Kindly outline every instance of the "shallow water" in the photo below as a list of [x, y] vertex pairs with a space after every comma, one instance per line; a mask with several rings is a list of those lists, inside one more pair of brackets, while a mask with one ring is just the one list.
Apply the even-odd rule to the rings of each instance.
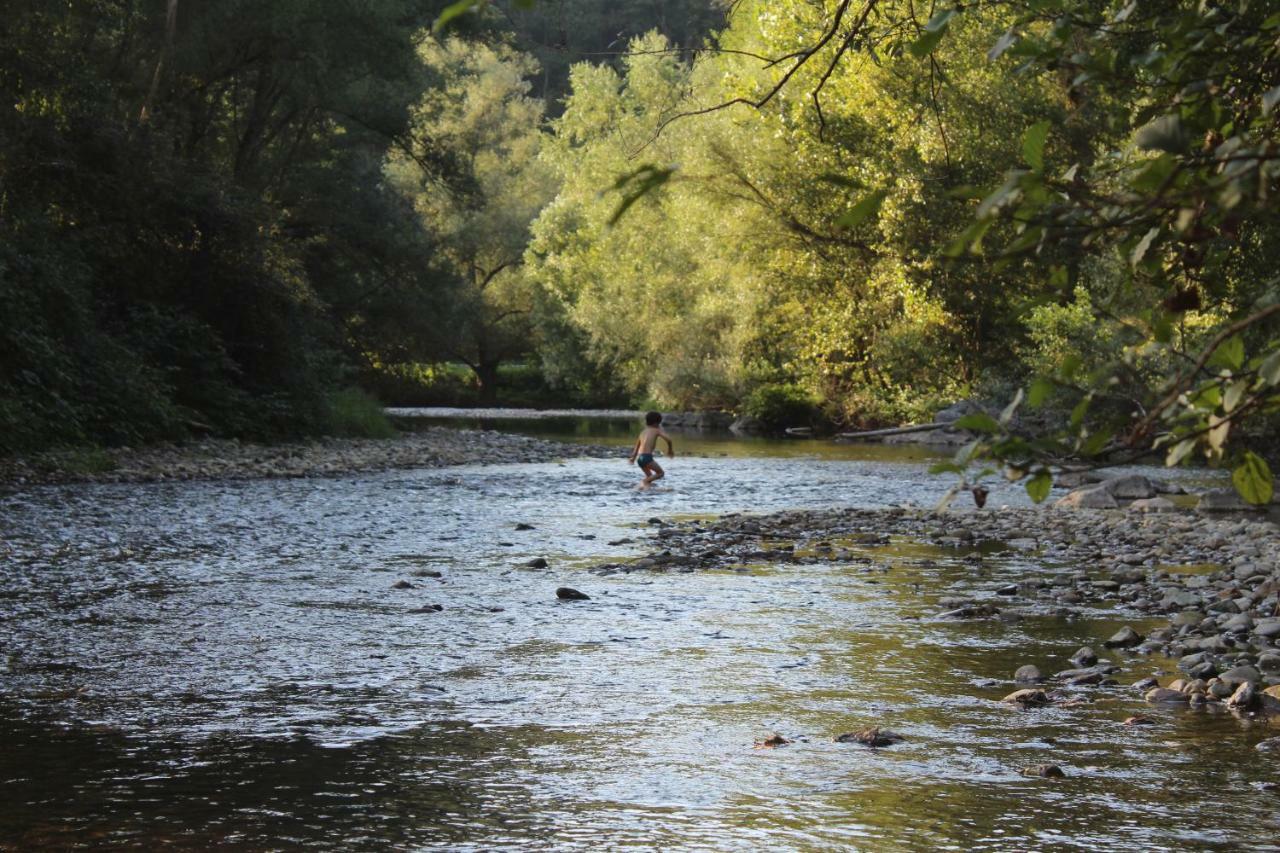
[[[932, 504], [949, 482], [926, 474], [927, 451], [841, 450], [842, 459], [759, 442], [747, 456], [677, 436], [678, 455], [663, 489], [640, 494], [625, 459], [413, 471], [312, 480], [48, 487], [0, 497], [0, 561], [0, 847], [132, 846], [374, 849], [1029, 849], [1277, 849], [1280, 776], [1253, 744], [1280, 731], [1222, 715], [1148, 709], [1131, 687], [1081, 688], [1086, 705], [1022, 711], [999, 704], [1019, 664], [1065, 670], [1070, 653], [1138, 620], [1100, 609], [1075, 622], [1039, 614], [1018, 623], [936, 621], [941, 595], [987, 595], [1004, 580], [1091, 568], [1055, 565], [999, 542], [953, 551], [903, 541], [855, 547], [870, 563], [741, 566], [739, 571], [598, 576], [587, 568], [646, 551], [651, 519], [834, 505]], [[906, 742], [881, 751], [832, 741], [834, 735], [876, 723], [904, 733]], [[1125, 686], [1168, 663], [1120, 656]], [[1044, 762], [1062, 765], [1066, 780], [1026, 779], [1019, 769]], [[588, 602], [558, 602], [553, 591], [568, 584], [593, 596]], [[796, 741], [780, 749], [751, 748], [773, 730]], [[1119, 721], [1142, 710], [1158, 725], [1127, 730]], [[1016, 487], [994, 491], [990, 504], [1026, 502]], [[531, 557], [546, 557], [549, 569], [525, 568]]]

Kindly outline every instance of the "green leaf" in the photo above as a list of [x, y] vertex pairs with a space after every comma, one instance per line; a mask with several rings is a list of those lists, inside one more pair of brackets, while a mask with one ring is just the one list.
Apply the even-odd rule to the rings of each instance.
[[458, 0], [445, 8], [435, 20], [432, 25], [432, 33], [438, 33], [446, 27], [457, 17], [474, 8], [482, 7], [488, 4], [489, 0]]
[[994, 434], [1002, 431], [1001, 425], [996, 419], [985, 413], [976, 412], [958, 418], [953, 424], [953, 428], [975, 432]]
[[1210, 447], [1218, 453], [1221, 453], [1227, 438], [1231, 423], [1230, 419], [1224, 418], [1220, 418], [1215, 414], [1210, 414], [1209, 419], [1209, 424], [1210, 428], [1207, 434], [1207, 440]]
[[1053, 382], [1044, 378], [1037, 378], [1031, 385], [1027, 394], [1027, 402], [1030, 407], [1034, 408], [1038, 408], [1045, 402], [1055, 389]]
[[1018, 36], [1012, 28], [1001, 36], [987, 53], [987, 57], [989, 61], [995, 61], [1018, 40]]
[[1223, 409], [1228, 414], [1235, 410], [1248, 391], [1251, 383], [1248, 379], [1241, 379], [1233, 382], [1228, 386], [1223, 398]]
[[1243, 339], [1237, 335], [1228, 339], [1218, 346], [1207, 362], [1208, 366], [1228, 369], [1234, 371], [1239, 371], [1244, 362], [1245, 352]]
[[1177, 465], [1191, 453], [1195, 449], [1197, 442], [1195, 438], [1188, 438], [1181, 441], [1171, 447], [1167, 454], [1165, 463], [1167, 467], [1173, 467]]
[[937, 46], [945, 34], [946, 28], [931, 31], [927, 30], [922, 36], [910, 45], [908, 49], [912, 56], [918, 58], [922, 58], [930, 54]]
[[1139, 148], [1146, 150], [1160, 150], [1175, 154], [1183, 153], [1190, 144], [1190, 136], [1178, 114], [1174, 113], [1157, 117], [1142, 127], [1135, 133], [1134, 142]]
[[1090, 435], [1082, 444], [1080, 452], [1086, 456], [1094, 456], [1104, 450], [1110, 441], [1113, 435], [1112, 431], [1104, 429]]
[[1085, 395], [1076, 405], [1071, 412], [1070, 423], [1072, 429], [1078, 429], [1083, 422], [1091, 403], [1092, 399], [1091, 395]]
[[836, 225], [845, 228], [853, 228], [868, 218], [878, 213], [888, 193], [884, 190], [878, 190], [860, 200], [846, 213], [836, 220]]
[[1023, 139], [1022, 150], [1024, 160], [1036, 171], [1041, 173], [1044, 169], [1044, 161], [1043, 154], [1045, 145], [1050, 127], [1048, 120], [1038, 122], [1030, 127], [1026, 132]]
[[1161, 229], [1157, 227], [1150, 228], [1134, 248], [1130, 256], [1130, 264], [1135, 267], [1140, 263], [1155, 239], [1159, 234]]
[[1258, 370], [1259, 375], [1265, 384], [1271, 386], [1280, 384], [1280, 349], [1270, 355], [1263, 361]]
[[1024, 391], [1019, 387], [1014, 398], [1005, 408], [1002, 412], [999, 418], [1000, 425], [1006, 425], [1010, 422], [1024, 398]]
[[648, 164], [618, 178], [612, 188], [622, 193], [621, 201], [608, 221], [608, 225], [612, 226], [618, 222], [631, 206], [644, 196], [666, 183], [675, 172], [674, 168], [660, 167]]
[[1145, 164], [1129, 182], [1130, 187], [1136, 191], [1143, 193], [1153, 193], [1159, 190], [1173, 173], [1177, 167], [1177, 161], [1175, 157], [1166, 153], [1152, 159]]
[[1034, 503], [1041, 503], [1049, 496], [1052, 486], [1052, 477], [1050, 473], [1042, 470], [1030, 478], [1025, 485], [1026, 490], [1029, 496]]
[[1265, 460], [1250, 451], [1246, 451], [1241, 464], [1232, 471], [1232, 479], [1237, 491], [1246, 502], [1256, 505], [1265, 505], [1271, 501], [1273, 494], [1273, 483], [1272, 474]]
[[995, 221], [991, 219], [985, 219], [971, 224], [943, 250], [947, 257], [959, 257], [970, 251], [980, 253], [982, 239]]
[[964, 467], [953, 462], [946, 461], [942, 461], [931, 466], [928, 470], [930, 474], [955, 473], [963, 473]]
[[1280, 85], [1271, 89], [1262, 96], [1262, 115], [1267, 117], [1277, 104], [1280, 103]]

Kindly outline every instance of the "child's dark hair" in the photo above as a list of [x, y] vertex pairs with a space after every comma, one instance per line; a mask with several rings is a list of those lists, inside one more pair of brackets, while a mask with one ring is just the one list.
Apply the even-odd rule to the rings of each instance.
[[662, 414], [656, 411], [649, 411], [645, 416], [645, 422], [647, 426], [658, 426], [662, 421]]

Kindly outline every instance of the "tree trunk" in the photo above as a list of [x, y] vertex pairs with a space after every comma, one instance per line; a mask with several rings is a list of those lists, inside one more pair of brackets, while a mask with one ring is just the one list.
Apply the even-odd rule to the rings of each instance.
[[478, 381], [478, 402], [485, 407], [496, 403], [497, 397], [498, 369], [500, 362], [495, 360], [481, 362], [473, 368]]

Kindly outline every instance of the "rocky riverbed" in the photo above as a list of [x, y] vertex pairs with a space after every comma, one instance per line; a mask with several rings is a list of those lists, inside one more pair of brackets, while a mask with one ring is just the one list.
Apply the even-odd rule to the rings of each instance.
[[[1175, 661], [1178, 672], [1166, 671], [1164, 679], [1127, 677], [1149, 702], [1228, 710], [1243, 716], [1275, 717], [1280, 709], [1280, 527], [1255, 518], [1176, 512], [1155, 513], [1038, 507], [944, 513], [900, 508], [790, 511], [761, 516], [731, 515], [712, 522], [669, 523], [654, 517], [658, 550], [635, 561], [597, 566], [595, 573], [720, 570], [757, 564], [860, 564], [868, 574], [878, 571], [873, 549], [903, 540], [974, 549], [967, 558], [981, 575], [985, 548], [1025, 551], [1049, 570], [1015, 583], [993, 584], [986, 594], [940, 598], [937, 618], [1017, 621], [1029, 615], [1081, 616], [1084, 608], [1110, 604], [1137, 624], [1158, 623], [1144, 633], [1126, 625], [1104, 644], [1149, 673], [1151, 656]], [[1072, 667], [1046, 677], [1033, 664], [1010, 669], [1011, 680], [1025, 684], [1052, 681], [1074, 688], [1122, 683], [1125, 669], [1087, 648], [1061, 651]], [[1026, 687], [1007, 697], [1014, 704], [1049, 704], [1065, 696]]]
[[82, 482], [144, 482], [188, 480], [325, 477], [353, 473], [473, 464], [482, 465], [544, 461], [569, 458], [618, 456], [618, 448], [548, 441], [520, 435], [487, 430], [462, 430], [438, 427], [400, 434], [390, 439], [330, 439], [263, 446], [231, 440], [209, 440], [180, 445], [161, 445], [138, 449], [126, 448], [96, 451], [91, 456], [81, 452], [51, 453], [32, 458], [0, 459], [0, 483], [13, 485]]

